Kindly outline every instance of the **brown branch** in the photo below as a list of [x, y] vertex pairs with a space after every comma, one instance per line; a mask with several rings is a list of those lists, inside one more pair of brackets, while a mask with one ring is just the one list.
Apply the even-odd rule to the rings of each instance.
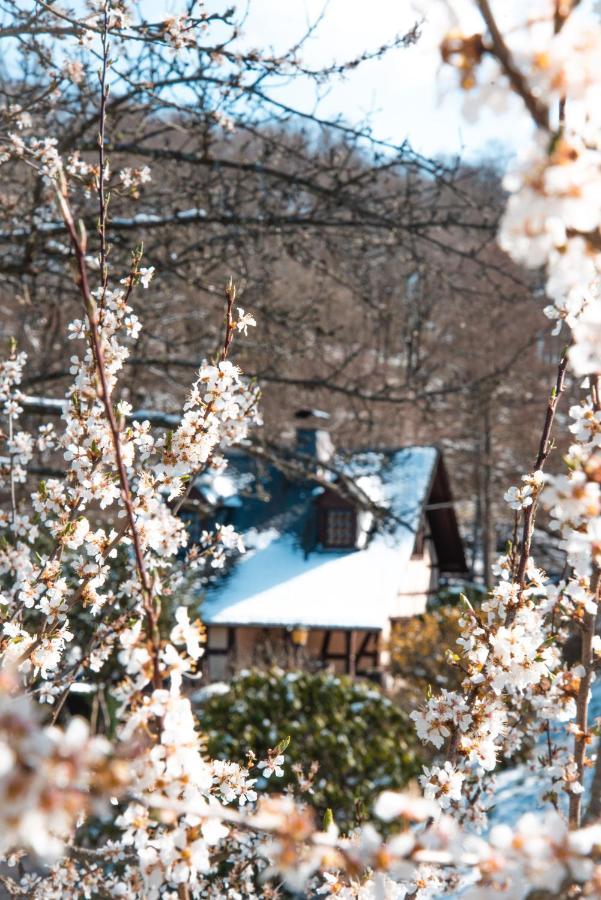
[[[566, 349], [559, 362], [555, 385], [548, 402], [544, 423], [534, 467], [534, 471], [543, 469], [551, 449], [551, 435], [560, 398], [565, 389], [565, 378], [568, 360], [568, 354]], [[517, 580], [520, 586], [520, 594], [525, 586], [525, 575], [530, 552], [537, 507], [537, 498], [524, 512], [521, 547], [517, 573]]]
[[108, 208], [108, 199], [105, 195], [105, 173], [106, 169], [105, 148], [106, 108], [108, 96], [107, 74], [109, 49], [108, 38], [108, 13], [109, 7], [108, 3], [104, 5], [103, 22], [101, 34], [102, 58], [102, 66], [99, 74], [100, 88], [99, 128], [98, 139], [98, 157], [99, 165], [98, 188], [98, 199], [99, 207], [98, 230], [100, 245], [99, 255], [102, 290], [101, 305], [104, 306], [108, 282], [106, 231]]
[[601, 819], [601, 737], [597, 744], [597, 750], [593, 778], [590, 791], [589, 803], [584, 818], [584, 824], [587, 825]]
[[[591, 739], [588, 720], [589, 701], [594, 667], [593, 639], [596, 631], [596, 613], [585, 612], [582, 626], [580, 663], [584, 667], [585, 673], [580, 680], [576, 704], [577, 709], [576, 720], [577, 731], [574, 736], [574, 758], [577, 769], [579, 783], [583, 786], [586, 761], [586, 748]], [[583, 793], [578, 794], [570, 793], [569, 802], [569, 826], [575, 830], [581, 826]], [[596, 412], [601, 411], [601, 376], [598, 375], [591, 379], [591, 392], [593, 407]], [[598, 605], [601, 591], [600, 567], [594, 562], [590, 589]], [[592, 794], [587, 815], [593, 803]]]
[[[387, 217], [370, 210], [358, 210], [364, 217], [336, 217], [332, 215], [297, 214], [279, 215], [271, 213], [242, 215], [238, 213], [207, 213], [204, 209], [193, 208], [186, 210], [177, 210], [167, 213], [142, 213], [129, 217], [115, 216], [111, 221], [112, 231], [124, 233], [138, 229], [153, 230], [172, 225], [192, 226], [200, 223], [204, 225], [243, 226], [265, 229], [296, 228], [310, 229], [363, 228], [393, 233], [404, 232], [417, 236], [461, 257], [477, 262], [471, 254], [441, 240], [434, 240], [427, 233], [427, 229], [462, 228], [472, 231], [483, 231], [492, 235], [495, 223], [490, 224], [477, 219], [462, 221], [448, 214], [438, 218], [411, 219], [406, 222], [393, 215]], [[29, 225], [0, 232], [0, 243], [11, 244], [29, 236], [30, 229]], [[65, 233], [67, 229], [61, 221], [43, 223], [37, 230], [37, 235], [42, 238]], [[89, 225], [94, 222], [94, 216], [83, 216], [84, 224]], [[494, 271], [494, 267], [490, 263], [487, 267]]]
[[233, 339], [234, 329], [232, 310], [236, 295], [236, 288], [231, 277], [225, 287], [226, 309], [224, 324], [225, 330], [224, 337], [219, 356], [220, 362], [224, 362], [227, 357], [231, 343]]
[[[574, 736], [574, 759], [577, 768], [579, 784], [583, 786], [586, 757], [586, 748], [591, 738], [588, 727], [588, 718], [589, 698], [593, 672], [593, 654], [592, 643], [595, 632], [596, 614], [585, 612], [581, 638], [581, 664], [585, 669], [585, 673], [580, 680], [576, 702], [577, 709], [575, 722], [577, 727], [577, 731]], [[570, 792], [569, 799], [569, 824], [572, 829], [577, 829], [581, 826], [582, 808], [582, 793], [577, 794]], [[591, 585], [591, 589], [598, 603], [600, 590], [599, 569], [595, 566], [595, 572]]]
[[510, 51], [498, 26], [488, 0], [477, 0], [479, 10], [488, 28], [492, 43], [489, 51], [496, 58], [513, 89], [522, 99], [536, 125], [546, 131], [549, 127], [549, 110], [532, 94], [525, 77], [516, 65]]
[[122, 454], [119, 428], [113, 410], [106, 372], [102, 342], [99, 332], [98, 310], [90, 291], [85, 258], [85, 248], [78, 234], [66, 197], [66, 185], [58, 186], [57, 194], [59, 205], [69, 236], [76, 260], [80, 288], [88, 321], [90, 340], [101, 390], [101, 397], [112, 438], [123, 503], [125, 508], [132, 540], [137, 569], [142, 589], [144, 610], [146, 615], [149, 637], [154, 647], [153, 662], [153, 683], [156, 688], [162, 685], [159, 664], [160, 636], [158, 626], [158, 617], [153, 601], [151, 584], [145, 565], [139, 533], [137, 529], [130, 487]]
[[[543, 468], [551, 450], [551, 435], [559, 401], [565, 386], [565, 376], [567, 364], [567, 350], [565, 350], [559, 361], [555, 385], [548, 403], [540, 441], [535, 463], [535, 471]], [[524, 511], [523, 536], [518, 565], [518, 579], [523, 590], [527, 562], [529, 557], [532, 535], [534, 528], [537, 505], [536, 501]], [[452, 732], [447, 753], [447, 758], [453, 765], [456, 761], [460, 735], [459, 729], [455, 728]], [[471, 687], [466, 699], [469, 708], [479, 695], [481, 689], [477, 685]], [[505, 625], [510, 625], [515, 617], [517, 610], [517, 606], [509, 609], [505, 621]], [[520, 589], [520, 599], [523, 594]]]
[[[539, 335], [536, 334], [518, 347], [506, 362], [465, 383], [447, 385], [446, 387], [418, 390], [410, 390], [402, 394], [389, 393], [386, 388], [372, 394], [353, 384], [346, 386], [329, 380], [332, 374], [322, 377], [294, 377], [261, 370], [246, 372], [247, 377], [260, 381], [305, 388], [309, 390], [322, 390], [343, 395], [363, 402], [402, 405], [426, 401], [455, 394], [470, 393], [476, 386], [496, 381], [508, 373], [523, 354], [536, 343]], [[124, 365], [143, 368], [154, 367], [198, 370], [198, 360], [186, 359], [179, 357], [130, 357], [124, 361]], [[44, 373], [23, 379], [22, 386], [48, 382], [69, 377], [70, 372], [66, 369]], [[44, 406], [44, 402], [51, 398], [41, 398], [31, 397], [25, 399], [25, 408], [34, 413], [54, 415], [56, 410]], [[60, 414], [57, 407], [56, 414]]]

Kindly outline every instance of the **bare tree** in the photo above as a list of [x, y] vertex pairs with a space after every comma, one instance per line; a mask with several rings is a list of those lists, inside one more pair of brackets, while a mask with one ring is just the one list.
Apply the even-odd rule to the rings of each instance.
[[[262, 343], [247, 342], [244, 364], [262, 382], [269, 440], [285, 442], [290, 412], [309, 401], [333, 412], [332, 427], [340, 445], [442, 441], [451, 454], [459, 498], [479, 497], [465, 506], [479, 560], [495, 542], [493, 512], [507, 473], [499, 468], [488, 482], [485, 445], [507, 450], [508, 466], [520, 468], [531, 449], [516, 427], [511, 392], [533, 396], [538, 378], [548, 379], [547, 361], [527, 362], [522, 350], [534, 346], [545, 323], [531, 297], [535, 279], [526, 280], [493, 245], [502, 199], [495, 171], [424, 159], [405, 144], [395, 146], [378, 141], [368, 128], [307, 114], [272, 97], [273, 79], [311, 78], [317, 91], [350, 69], [418, 39], [417, 28], [362, 57], [314, 71], [302, 64], [302, 39], [281, 57], [242, 52], [235, 11], [206, 15], [191, 9], [189, 22], [205, 29], [202, 44], [186, 50], [187, 35], [142, 18], [114, 20], [114, 35], [130, 35], [113, 67], [106, 103], [102, 148], [110, 157], [106, 217], [113, 237], [111, 259], [124, 267], [142, 238], [146, 263], [161, 274], [141, 300], [146, 326], [128, 362], [127, 390], [134, 406], [175, 409], [195, 368], [218, 347], [221, 336], [221, 288], [231, 274], [240, 286], [242, 301], [261, 318]], [[25, 122], [25, 134], [50, 121], [60, 124], [56, 145], [72, 166], [89, 189], [89, 201], [78, 199], [75, 211], [91, 234], [99, 218], [94, 188], [98, 178], [98, 79], [88, 56], [76, 49], [87, 38], [76, 17], [39, 2], [33, 14], [11, 0], [1, 5], [0, 39], [8, 47], [0, 83], [6, 130]], [[68, 378], [62, 333], [79, 300], [61, 277], [69, 250], [64, 223], [56, 216], [42, 179], [25, 166], [10, 163], [10, 188], [5, 188], [0, 216], [0, 269], [4, 275], [4, 333], [15, 336], [34, 358], [27, 389], [60, 397]], [[73, 39], [74, 51], [68, 58], [55, 52], [58, 39]]]

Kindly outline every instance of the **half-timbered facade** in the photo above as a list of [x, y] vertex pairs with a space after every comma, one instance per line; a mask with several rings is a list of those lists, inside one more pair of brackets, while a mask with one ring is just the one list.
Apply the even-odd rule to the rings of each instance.
[[[444, 463], [438, 448], [426, 446], [354, 453], [334, 460], [351, 491], [339, 491], [335, 476], [318, 467], [331, 452], [325, 433], [304, 428], [298, 442], [305, 453], [314, 452], [316, 477], [294, 478], [241, 452], [229, 460], [227, 484], [209, 484], [213, 503], [222, 504], [222, 520], [232, 524], [243, 534], [248, 549], [206, 591], [199, 610], [207, 629], [205, 668], [210, 680], [223, 679], [240, 667], [277, 662], [313, 667], [329, 667], [338, 672], [376, 676], [387, 668], [387, 640], [393, 621], [425, 612], [428, 600], [438, 592], [442, 577], [465, 575], [466, 565]], [[374, 510], [386, 510], [382, 517]]]

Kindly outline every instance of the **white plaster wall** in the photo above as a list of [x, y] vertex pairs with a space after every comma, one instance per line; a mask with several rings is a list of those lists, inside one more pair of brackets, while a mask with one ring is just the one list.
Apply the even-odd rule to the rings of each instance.
[[401, 591], [397, 597], [390, 618], [403, 618], [424, 613], [431, 592], [438, 586], [438, 574], [436, 554], [431, 538], [426, 538], [424, 544], [424, 552], [422, 557], [410, 559], [406, 567]]

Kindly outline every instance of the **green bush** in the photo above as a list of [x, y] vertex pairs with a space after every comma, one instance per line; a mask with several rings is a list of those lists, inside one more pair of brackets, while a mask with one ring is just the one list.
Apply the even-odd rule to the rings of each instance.
[[292, 769], [293, 764], [302, 764], [305, 776], [312, 761], [320, 764], [308, 799], [319, 817], [330, 807], [340, 828], [348, 829], [356, 824], [363, 810], [369, 810], [376, 795], [383, 789], [403, 787], [419, 770], [418, 744], [411, 720], [373, 685], [326, 673], [271, 671], [244, 670], [230, 682], [227, 692], [207, 695], [197, 710], [201, 729], [207, 737], [209, 756], [245, 763], [247, 750], [253, 751], [259, 761], [286, 736], [291, 738], [286, 754], [285, 776], [260, 781], [259, 786], [273, 792], [282, 792], [287, 785], [298, 793], [299, 782]]

